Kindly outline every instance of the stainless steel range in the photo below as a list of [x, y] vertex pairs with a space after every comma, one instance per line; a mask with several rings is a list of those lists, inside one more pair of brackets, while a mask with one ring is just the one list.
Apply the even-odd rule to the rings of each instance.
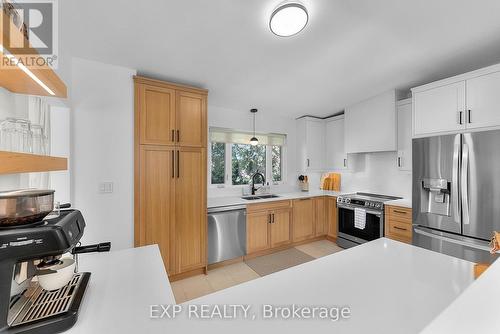
[[377, 239], [384, 236], [384, 202], [392, 200], [400, 199], [400, 197], [388, 196], [377, 194], [357, 192], [359, 193], [341, 195], [337, 198], [338, 218], [338, 236], [337, 243], [340, 247], [347, 248], [352, 247], [370, 241]]

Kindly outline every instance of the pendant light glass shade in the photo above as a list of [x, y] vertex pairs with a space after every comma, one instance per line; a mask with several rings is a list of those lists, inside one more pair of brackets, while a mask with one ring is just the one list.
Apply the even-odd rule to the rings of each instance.
[[255, 120], [256, 114], [258, 110], [256, 109], [251, 109], [250, 111], [253, 115], [253, 136], [250, 140], [250, 144], [253, 146], [259, 145], [258, 144], [258, 139], [256, 138], [255, 131]]

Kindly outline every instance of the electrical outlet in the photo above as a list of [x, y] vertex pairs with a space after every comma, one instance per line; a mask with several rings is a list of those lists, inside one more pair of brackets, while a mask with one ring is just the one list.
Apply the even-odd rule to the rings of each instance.
[[101, 182], [99, 185], [99, 193], [112, 193], [113, 191], [113, 182]]

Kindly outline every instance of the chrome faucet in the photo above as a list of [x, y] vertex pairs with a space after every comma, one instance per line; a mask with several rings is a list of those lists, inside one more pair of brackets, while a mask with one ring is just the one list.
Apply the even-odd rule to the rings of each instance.
[[256, 172], [252, 177], [252, 181], [251, 194], [254, 195], [255, 195], [256, 190], [260, 189], [259, 188], [255, 188], [255, 178], [256, 176], [260, 176], [262, 180], [262, 185], [265, 186], [265, 178], [263, 174], [259, 172]]

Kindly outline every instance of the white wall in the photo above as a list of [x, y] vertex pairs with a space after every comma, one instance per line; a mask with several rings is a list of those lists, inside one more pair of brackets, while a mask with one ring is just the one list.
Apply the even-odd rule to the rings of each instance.
[[[271, 186], [273, 192], [285, 192], [295, 190], [297, 186], [296, 155], [296, 128], [295, 119], [271, 115], [264, 110], [260, 110], [256, 115], [256, 132], [265, 133], [279, 133], [287, 135], [286, 154], [287, 161], [286, 166], [286, 181], [283, 185]], [[208, 105], [208, 122], [209, 126], [219, 127], [247, 131], [253, 131], [253, 118], [249, 110], [254, 106], [249, 106], [248, 110], [236, 110]], [[241, 194], [241, 187], [218, 188], [214, 186], [208, 186], [208, 197], [239, 195]], [[210, 168], [208, 172], [210, 176]]]
[[[410, 199], [411, 198], [412, 178], [411, 172], [407, 171], [400, 171], [396, 165], [397, 156], [397, 152], [378, 152], [374, 153], [348, 154], [349, 163], [352, 168], [348, 171], [334, 171], [341, 173], [341, 191], [350, 192], [364, 191], [368, 192], [399, 196]], [[310, 176], [310, 189], [319, 189], [320, 173], [315, 173]]]
[[[136, 70], [81, 59], [72, 58], [72, 120], [72, 186], [74, 207], [80, 209], [85, 218], [87, 226], [82, 242], [89, 243], [111, 241], [113, 250], [133, 247], [133, 189], [134, 101], [133, 81], [132, 76], [136, 74]], [[113, 193], [100, 194], [99, 189], [100, 182], [113, 182]]]

